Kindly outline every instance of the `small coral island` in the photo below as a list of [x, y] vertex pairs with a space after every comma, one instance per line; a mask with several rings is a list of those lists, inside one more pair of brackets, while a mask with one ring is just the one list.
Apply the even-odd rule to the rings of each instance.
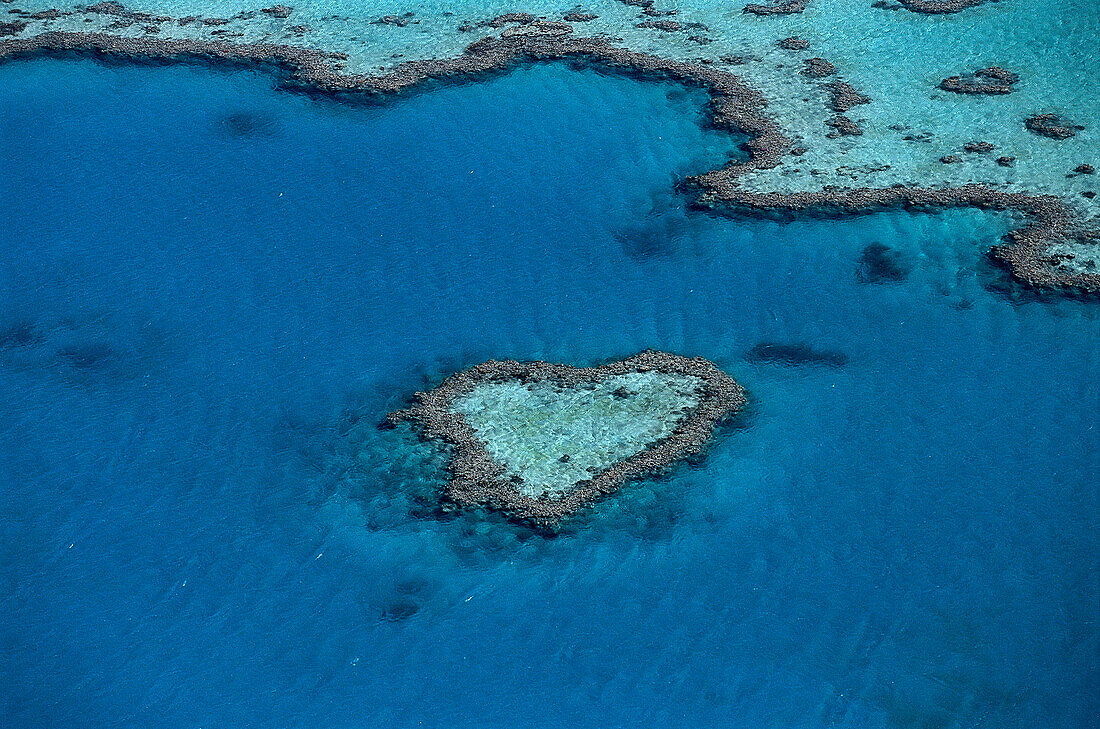
[[709, 360], [648, 351], [600, 367], [577, 367], [544, 362], [488, 361], [451, 376], [430, 392], [416, 394], [417, 404], [389, 415], [386, 422], [412, 421], [424, 439], [449, 444], [451, 452], [444, 498], [460, 506], [484, 506], [540, 527], [551, 528], [563, 517], [621, 487], [625, 482], [660, 472], [702, 449], [719, 422], [744, 407], [744, 390]]

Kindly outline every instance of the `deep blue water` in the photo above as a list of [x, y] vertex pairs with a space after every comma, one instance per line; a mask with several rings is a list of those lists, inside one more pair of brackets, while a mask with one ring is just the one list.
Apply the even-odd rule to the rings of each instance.
[[[697, 93], [553, 65], [374, 105], [347, 105], [276, 91], [269, 75], [191, 67], [107, 67], [84, 61], [42, 60], [0, 66], [0, 712], [6, 726], [170, 727], [585, 726], [614, 727], [1090, 727], [1100, 725], [1100, 427], [1100, 313], [1094, 304], [1005, 296], [981, 252], [1011, 224], [1006, 217], [965, 211], [790, 222], [718, 218], [688, 211], [674, 184], [737, 153], [735, 141], [705, 127]], [[449, 372], [491, 357], [538, 358], [588, 365], [649, 347], [712, 358], [750, 390], [750, 410], [722, 431], [705, 458], [662, 479], [627, 488], [550, 540], [478, 515], [436, 519], [428, 507], [438, 474], [408, 434], [374, 428], [385, 413]], [[845, 365], [752, 363], [744, 355], [759, 342], [799, 343], [847, 356]], [[908, 276], [897, 282], [860, 283], [860, 251], [873, 242], [892, 247]]]

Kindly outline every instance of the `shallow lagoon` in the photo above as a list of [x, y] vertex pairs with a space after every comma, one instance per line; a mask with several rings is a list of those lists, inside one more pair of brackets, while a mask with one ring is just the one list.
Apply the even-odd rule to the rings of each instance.
[[[972, 211], [793, 222], [719, 219], [686, 211], [674, 182], [737, 153], [731, 140], [700, 128], [699, 96], [676, 88], [548, 66], [374, 106], [345, 106], [274, 91], [268, 75], [43, 61], [0, 66], [0, 251], [0, 432], [3, 713], [13, 726], [58, 725], [81, 715], [89, 726], [321, 725], [598, 726], [1090, 726], [1096, 712], [1100, 435], [1093, 422], [1100, 391], [1100, 325], [1095, 305], [990, 293], [1001, 277], [979, 255], [1009, 221]], [[373, 426], [410, 393], [488, 357], [596, 363], [649, 347], [711, 358], [750, 390], [750, 409], [722, 432], [704, 459], [662, 480], [626, 488], [551, 541], [476, 515], [442, 519], [425, 507], [438, 474], [412, 439]], [[844, 367], [788, 366], [744, 358], [760, 341], [804, 344], [848, 356]], [[889, 245], [911, 273], [902, 282], [859, 283], [860, 255], [873, 243]]]
[[452, 409], [461, 414], [486, 445], [493, 459], [506, 467], [506, 475], [522, 478], [521, 492], [528, 496], [561, 495], [577, 484], [671, 435], [691, 409], [699, 405], [701, 378], [655, 372], [635, 372], [607, 378], [587, 387], [562, 387], [552, 382], [525, 383], [517, 381], [485, 382], [455, 400]]

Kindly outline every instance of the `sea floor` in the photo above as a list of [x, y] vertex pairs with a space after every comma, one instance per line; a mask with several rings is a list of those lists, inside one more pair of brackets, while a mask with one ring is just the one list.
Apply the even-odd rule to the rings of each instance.
[[[279, 91], [268, 73], [47, 59], [0, 65], [0, 566], [0, 712], [8, 726], [171, 727], [233, 726], [1090, 727], [1098, 723], [1100, 508], [1100, 315], [1094, 303], [1020, 293], [982, 254], [1015, 222], [1006, 215], [965, 210], [788, 221], [718, 217], [691, 210], [676, 182], [742, 153], [733, 139], [706, 126], [702, 92], [550, 64], [380, 103], [340, 103]], [[749, 407], [719, 431], [705, 455], [663, 477], [626, 487], [547, 538], [486, 514], [438, 512], [441, 456], [403, 429], [378, 430], [380, 419], [447, 375], [491, 357], [596, 364], [651, 348], [711, 359], [748, 389]]]

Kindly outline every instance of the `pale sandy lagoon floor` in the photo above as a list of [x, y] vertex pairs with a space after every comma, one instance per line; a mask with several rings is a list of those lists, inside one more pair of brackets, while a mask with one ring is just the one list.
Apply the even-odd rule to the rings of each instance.
[[685, 413], [698, 403], [699, 378], [646, 371], [609, 377], [590, 387], [564, 389], [551, 383], [493, 382], [482, 384], [456, 400], [452, 408], [461, 414], [486, 443], [490, 454], [507, 468], [509, 474], [523, 478], [522, 493], [536, 497], [544, 493], [562, 494], [579, 481], [602, 471], [670, 435]]

